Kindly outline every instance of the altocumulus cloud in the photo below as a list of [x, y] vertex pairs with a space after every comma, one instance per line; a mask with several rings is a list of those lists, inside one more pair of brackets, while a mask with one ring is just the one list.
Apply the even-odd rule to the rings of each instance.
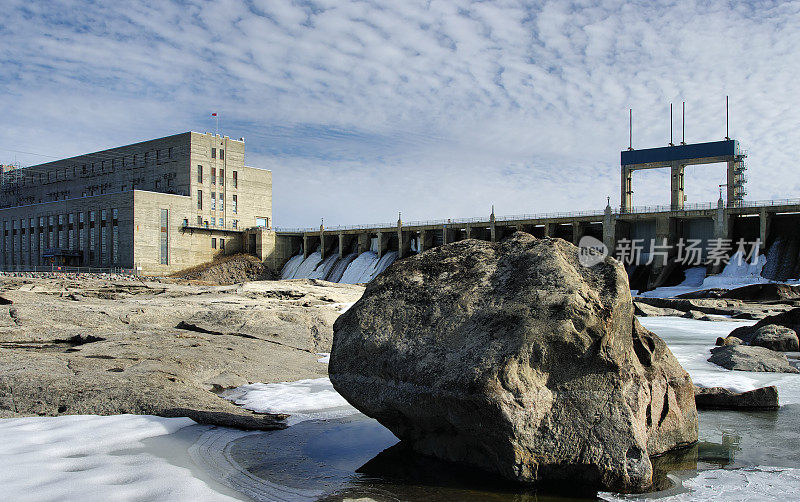
[[[273, 169], [275, 216], [277, 224], [312, 226], [324, 216], [327, 224], [394, 221], [401, 210], [404, 220], [486, 215], [492, 203], [503, 214], [602, 208], [607, 194], [618, 199], [618, 153], [628, 145], [627, 108], [634, 108], [634, 147], [664, 146], [669, 139], [668, 104], [687, 101], [687, 142], [716, 140], [724, 137], [724, 95], [731, 94], [731, 134], [749, 148], [750, 198], [792, 197], [800, 193], [791, 147], [800, 140], [800, 115], [794, 89], [800, 75], [800, 2], [601, 1], [591, 2], [445, 1], [219, 0], [211, 2], [71, 1], [38, 2], [6, 0], [0, 34], [1, 159], [33, 164], [49, 159], [20, 152], [66, 156], [186, 130], [213, 131], [210, 112], [220, 112], [222, 133], [247, 139], [248, 165]], [[714, 200], [724, 172], [720, 167], [694, 167], [690, 173], [688, 193], [691, 202]], [[666, 203], [668, 199], [667, 177], [649, 172], [636, 180], [636, 204]], [[675, 114], [675, 139], [680, 140], [679, 113]]]

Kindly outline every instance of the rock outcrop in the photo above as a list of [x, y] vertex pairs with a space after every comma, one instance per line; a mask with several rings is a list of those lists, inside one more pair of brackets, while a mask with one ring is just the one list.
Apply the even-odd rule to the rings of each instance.
[[777, 410], [779, 406], [778, 392], [777, 387], [773, 386], [754, 389], [754, 390], [743, 392], [736, 392], [720, 387], [713, 387], [707, 388], [695, 387], [695, 401], [698, 409], [740, 409], [744, 410], [763, 409]]
[[0, 416], [131, 413], [189, 417], [201, 423], [251, 429], [272, 429], [286, 427], [280, 416], [254, 414], [216, 395], [220, 390], [256, 382], [276, 382], [324, 377], [327, 373], [316, 352], [329, 352], [333, 333], [332, 324], [340, 314], [338, 306], [358, 300], [364, 288], [359, 286], [319, 283], [306, 280], [286, 282], [268, 281], [229, 286], [208, 286], [110, 279], [81, 278], [64, 274], [52, 279], [0, 277], [0, 290], [14, 303], [0, 307]]
[[730, 336], [735, 336], [752, 345], [760, 346], [777, 351], [800, 351], [800, 339], [797, 334], [800, 329], [800, 307], [764, 318], [752, 326], [741, 327], [731, 332]]
[[559, 481], [621, 491], [645, 491], [652, 483], [652, 465], [649, 457], [697, 441], [697, 417], [691, 380], [661, 339], [641, 326], [635, 318], [625, 270], [611, 257], [590, 268], [579, 264], [578, 248], [560, 239], [538, 239], [519, 232], [501, 243], [467, 240], [439, 247], [395, 263], [368, 286], [362, 298], [336, 321], [329, 373], [335, 389], [359, 410], [379, 421], [419, 453], [471, 465], [518, 482]]
[[711, 349], [712, 354], [708, 361], [731, 370], [765, 372], [800, 373], [798, 369], [791, 365], [784, 354], [761, 347], [738, 344], [728, 344]]

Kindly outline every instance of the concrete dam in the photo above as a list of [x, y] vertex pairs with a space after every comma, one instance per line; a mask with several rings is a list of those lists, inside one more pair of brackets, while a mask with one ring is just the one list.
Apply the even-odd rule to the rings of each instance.
[[[537, 237], [559, 237], [578, 245], [585, 236], [592, 237], [603, 244], [612, 255], [620, 246], [641, 243], [639, 263], [626, 263], [632, 288], [643, 290], [680, 283], [689, 267], [679, 261], [683, 243], [689, 241], [698, 243], [704, 260], [713, 254], [712, 246], [727, 243], [729, 256], [735, 252], [737, 243], [754, 243], [749, 247], [768, 256], [762, 277], [775, 280], [800, 278], [800, 199], [753, 201], [745, 200], [745, 154], [734, 139], [716, 142], [672, 146], [642, 150], [621, 151], [621, 199], [619, 208], [612, 208], [610, 202], [604, 210], [594, 211], [503, 216], [496, 216], [493, 211], [488, 217], [414, 222], [404, 222], [399, 218], [397, 223], [296, 229], [276, 229], [271, 247], [274, 268], [282, 271], [282, 278], [312, 278], [345, 283], [368, 282], [396, 260], [437, 246], [464, 239], [480, 239], [496, 242], [517, 231], [527, 232]], [[689, 165], [727, 163], [727, 197], [711, 203], [685, 204], [684, 168]], [[639, 169], [670, 168], [671, 205], [634, 207], [632, 203], [633, 173]], [[722, 267], [717, 263], [708, 265], [708, 274], [718, 273]], [[659, 251], [653, 251], [653, 243], [658, 243]]]

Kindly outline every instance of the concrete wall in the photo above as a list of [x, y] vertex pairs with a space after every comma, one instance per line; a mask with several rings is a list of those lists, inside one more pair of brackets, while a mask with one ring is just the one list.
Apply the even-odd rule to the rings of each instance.
[[[193, 204], [186, 216], [192, 226], [204, 226], [208, 221], [209, 227], [245, 229], [257, 225], [257, 218], [266, 218], [268, 226], [272, 226], [272, 171], [244, 166], [245, 143], [217, 135], [209, 134], [191, 133], [190, 176], [190, 194]], [[202, 209], [198, 209], [198, 191], [202, 191]], [[202, 182], [198, 174], [202, 167]], [[237, 202], [234, 208], [234, 195]]]
[[132, 267], [133, 263], [132, 233], [133, 223], [133, 191], [1, 209], [0, 210], [0, 231], [2, 235], [0, 242], [0, 267], [7, 268], [48, 265], [49, 261], [42, 257], [44, 250], [52, 248], [80, 252], [76, 265], [85, 266], [107, 267], [111, 266]]
[[[135, 191], [134, 198], [133, 239], [134, 265], [142, 274], [149, 275], [169, 274], [190, 267], [210, 261], [217, 255], [241, 252], [243, 247], [242, 237], [243, 233], [232, 229], [184, 227], [184, 215], [190, 212], [191, 197]], [[167, 264], [161, 263], [161, 209], [168, 210], [168, 226], [166, 230], [168, 242]]]
[[0, 207], [50, 202], [131, 190], [135, 189], [189, 195], [189, 160], [191, 133], [182, 133], [172, 136], [143, 142], [15, 170], [3, 174], [0, 179], [3, 190], [0, 194]]

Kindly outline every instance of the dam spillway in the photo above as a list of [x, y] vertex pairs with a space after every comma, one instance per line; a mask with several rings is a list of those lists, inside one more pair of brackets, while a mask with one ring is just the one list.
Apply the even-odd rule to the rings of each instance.
[[[600, 211], [509, 216], [444, 220], [376, 225], [296, 229], [275, 229], [272, 249], [274, 268], [282, 271], [281, 278], [311, 278], [350, 283], [368, 282], [394, 261], [440, 245], [471, 238], [496, 242], [517, 231], [527, 232], [537, 237], [560, 237], [577, 245], [584, 236], [595, 237], [613, 251], [621, 240], [667, 241], [674, 248], [680, 239], [695, 239], [707, 243], [720, 238], [733, 243], [741, 239], [760, 243], [762, 253], [772, 253], [763, 277], [774, 280], [800, 278], [800, 268], [795, 235], [800, 235], [800, 199], [787, 200], [747, 201], [731, 206], [722, 202], [684, 205], [679, 209], [668, 206], [655, 206], [614, 210], [609, 206]], [[631, 282], [643, 282], [633, 289], [645, 289], [662, 285], [669, 280], [669, 264], [656, 258], [641, 280], [631, 269]]]

